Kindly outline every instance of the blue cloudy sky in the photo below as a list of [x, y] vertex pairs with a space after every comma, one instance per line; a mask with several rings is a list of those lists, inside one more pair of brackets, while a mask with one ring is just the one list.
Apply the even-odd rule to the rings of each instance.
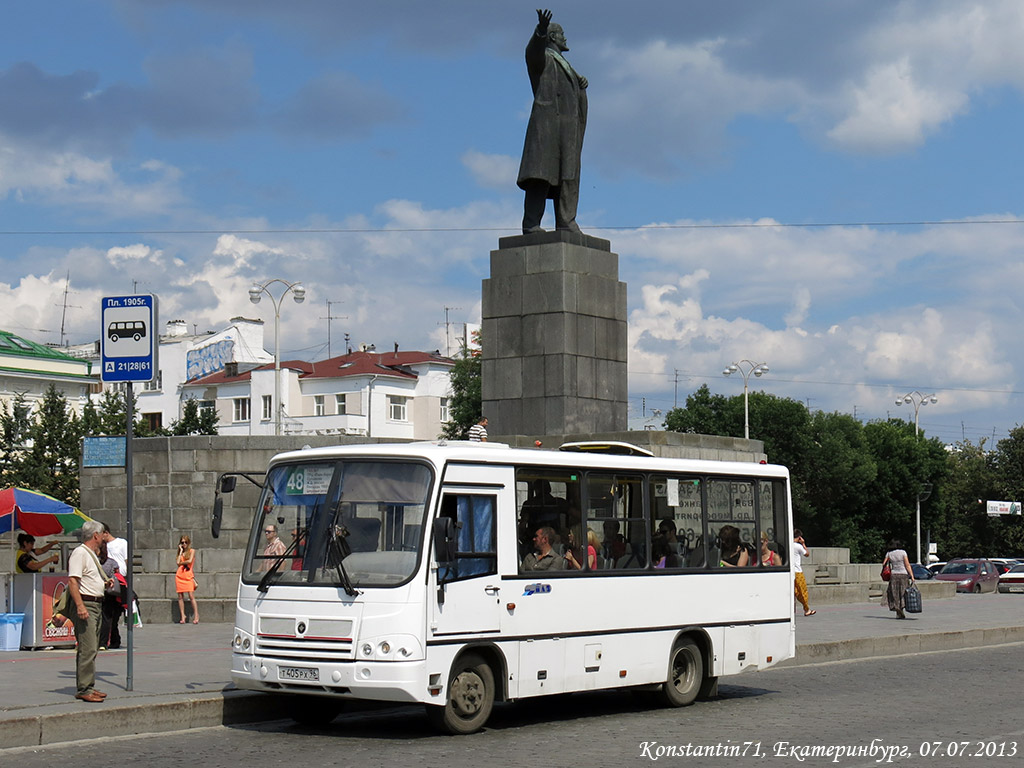
[[[948, 441], [1000, 437], [1024, 419], [1024, 358], [1020, 336], [1024, 203], [1021, 187], [1024, 135], [1024, 4], [1016, 0], [773, 0], [613, 2], [566, 0], [551, 9], [569, 37], [569, 59], [590, 83], [579, 222], [587, 233], [610, 239], [629, 289], [631, 416], [667, 409], [702, 383], [723, 394], [739, 393], [743, 383], [720, 374], [734, 360], [767, 361], [772, 371], [757, 387], [870, 420], [914, 413], [892, 401], [912, 389], [940, 397], [919, 414], [926, 433]], [[531, 97], [522, 51], [536, 21], [535, 4], [472, 0], [349, 2], [326, 0], [113, 0], [86, 2], [9, 3], [0, 36], [0, 326], [43, 342], [59, 342], [66, 278], [70, 275], [64, 337], [73, 344], [98, 338], [100, 297], [134, 292], [158, 294], [162, 320], [180, 318], [200, 330], [219, 328], [232, 316], [264, 317], [272, 340], [273, 308], [249, 303], [246, 290], [253, 280], [301, 280], [309, 290], [306, 304], [283, 307], [282, 339], [288, 357], [324, 358], [330, 313], [334, 354], [343, 335], [383, 348], [444, 348], [445, 306], [452, 323], [479, 322], [480, 286], [498, 237], [518, 232], [523, 203], [515, 179]]]

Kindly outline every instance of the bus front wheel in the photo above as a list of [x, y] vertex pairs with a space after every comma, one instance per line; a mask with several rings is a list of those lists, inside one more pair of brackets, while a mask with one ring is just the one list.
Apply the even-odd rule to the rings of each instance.
[[450, 734], [470, 734], [482, 728], [491, 714], [495, 697], [495, 686], [493, 672], [485, 660], [475, 654], [466, 654], [457, 660], [451, 671], [447, 689], [447, 703], [443, 706], [427, 705], [428, 716], [433, 726]]
[[694, 702], [701, 690], [703, 681], [703, 660], [701, 652], [696, 643], [689, 639], [682, 639], [675, 644], [670, 655], [668, 670], [668, 677], [661, 690], [661, 697], [667, 705], [674, 707], [686, 706]]

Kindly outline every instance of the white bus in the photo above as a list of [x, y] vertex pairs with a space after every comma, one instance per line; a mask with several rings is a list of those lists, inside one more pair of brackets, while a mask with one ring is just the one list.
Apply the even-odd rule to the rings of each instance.
[[[241, 574], [233, 642], [232, 680], [240, 688], [297, 695], [287, 714], [302, 722], [329, 722], [347, 698], [425, 704], [432, 723], [452, 733], [471, 733], [485, 725], [494, 703], [560, 693], [627, 687], [656, 689], [670, 707], [715, 695], [719, 677], [770, 666], [794, 655], [793, 577], [788, 564], [792, 531], [788, 472], [785, 467], [752, 463], [680, 460], [594, 451], [592, 444], [565, 445], [561, 451], [515, 449], [496, 443], [440, 442], [304, 449], [275, 456], [267, 470]], [[550, 539], [549, 556], [525, 558], [540, 538]], [[761, 536], [782, 564], [761, 565]], [[548, 570], [523, 570], [524, 563], [551, 566]], [[226, 477], [217, 493], [234, 489]]]

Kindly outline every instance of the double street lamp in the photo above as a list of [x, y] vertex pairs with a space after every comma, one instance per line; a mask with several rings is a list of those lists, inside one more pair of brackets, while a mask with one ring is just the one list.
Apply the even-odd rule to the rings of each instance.
[[751, 373], [758, 378], [769, 371], [767, 364], [763, 362], [756, 363], [752, 361], [744, 359], [733, 363], [723, 370], [723, 375], [728, 376], [737, 372], [741, 372], [744, 383], [744, 435], [745, 439], [749, 439], [749, 419], [748, 396], [748, 381]]
[[[280, 310], [284, 297], [291, 293], [295, 302], [301, 304], [305, 299], [306, 289], [299, 283], [290, 283], [281, 279], [272, 279], [262, 283], [254, 283], [248, 292], [250, 300], [254, 305], [260, 303], [263, 294], [269, 296], [274, 306], [275, 312], [274, 397], [273, 408], [275, 423], [275, 435], [281, 435], [281, 395], [280, 372]], [[268, 288], [278, 282], [284, 287], [277, 299]]]
[[[904, 404], [913, 405], [915, 416], [915, 438], [919, 437], [919, 412], [921, 407], [939, 402], [936, 394], [924, 394], [915, 390], [897, 398], [895, 402], [898, 406]], [[921, 556], [921, 528], [920, 515], [921, 501], [927, 499], [931, 491], [931, 484], [926, 484], [917, 495], [916, 502], [916, 545], [917, 563], [922, 563]]]
[[920, 408], [930, 404], [934, 404], [938, 402], [938, 397], [934, 394], [923, 394], [916, 390], [896, 398], [895, 402], [897, 406], [905, 404], [912, 404], [914, 408], [915, 420], [915, 437], [919, 436], [919, 414]]

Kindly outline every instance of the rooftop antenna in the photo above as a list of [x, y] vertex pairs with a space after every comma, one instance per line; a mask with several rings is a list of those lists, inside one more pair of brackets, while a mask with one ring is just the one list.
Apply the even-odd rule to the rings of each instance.
[[444, 306], [445, 317], [445, 321], [444, 323], [446, 331], [446, 357], [451, 357], [450, 340], [450, 331], [449, 312], [452, 310], [461, 310], [461, 307], [456, 307]]
[[66, 312], [69, 306], [73, 308], [82, 308], [76, 305], [69, 305], [68, 302], [70, 275], [70, 271], [68, 270], [66, 277], [65, 287], [63, 297], [62, 319], [61, 321], [59, 345], [63, 347], [65, 344], [65, 328]]
[[[348, 316], [332, 316], [331, 311], [332, 304], [337, 304], [342, 302], [333, 302], [329, 300], [326, 300], [327, 310], [327, 316], [319, 318], [327, 320], [328, 336], [328, 342], [327, 346], [328, 350], [328, 359], [331, 358], [331, 320], [338, 319], [348, 319]], [[348, 335], [346, 332], [346, 345], [348, 341]]]
[[346, 354], [351, 354], [352, 350], [350, 342], [350, 332], [345, 332], [344, 336], [346, 347]]

